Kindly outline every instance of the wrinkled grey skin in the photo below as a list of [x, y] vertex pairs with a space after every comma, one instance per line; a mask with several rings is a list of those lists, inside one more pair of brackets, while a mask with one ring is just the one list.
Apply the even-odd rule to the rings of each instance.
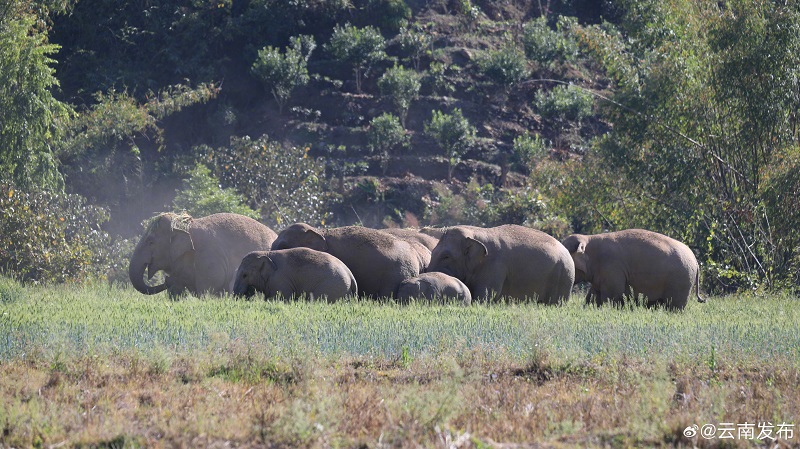
[[[189, 222], [182, 226], [176, 224], [177, 214], [165, 213], [156, 218], [157, 221], [138, 243], [130, 259], [129, 276], [133, 286], [140, 292], [149, 295], [168, 290], [169, 295], [174, 298], [187, 290], [196, 296], [206, 292], [219, 295], [231, 292], [236, 271], [243, 257], [251, 251], [269, 248], [276, 236], [274, 231], [255, 220], [238, 214], [223, 213], [195, 219], [188, 218]], [[166, 275], [166, 280], [162, 285], [151, 286], [146, 283], [143, 276], [146, 270], [148, 279], [162, 269]]]
[[522, 299], [536, 299], [539, 303], [556, 304], [568, 300], [575, 277], [574, 264], [568, 252], [557, 240], [543, 232], [517, 225], [505, 225], [492, 228], [483, 228], [468, 226], [458, 226], [447, 228], [433, 252], [428, 272], [440, 271], [460, 279], [470, 290], [473, 300], [498, 300], [503, 297]]
[[418, 255], [421, 265], [421, 272], [426, 271], [430, 262], [431, 252], [438, 242], [437, 238], [424, 234], [413, 228], [388, 228], [380, 230], [409, 243]]
[[280, 295], [287, 299], [305, 294], [311, 299], [327, 299], [330, 303], [348, 295], [357, 295], [357, 283], [353, 275], [344, 263], [332, 255], [307, 248], [293, 248], [282, 250], [252, 252], [245, 256], [237, 271], [233, 292], [235, 295], [251, 297], [255, 290], [264, 294], [265, 299]]
[[443, 301], [445, 299], [455, 299], [459, 301], [464, 305], [470, 305], [472, 301], [472, 297], [470, 292], [466, 285], [461, 281], [454, 277], [441, 272], [425, 272], [416, 277], [407, 279], [402, 282], [398, 288], [397, 297], [400, 302], [407, 302], [413, 299], [423, 299]]
[[632, 289], [634, 299], [643, 294], [647, 299], [646, 306], [662, 305], [671, 310], [680, 310], [686, 306], [692, 287], [696, 286], [697, 300], [704, 303], [699, 294], [699, 266], [693, 252], [685, 244], [661, 234], [641, 229], [632, 229], [596, 235], [573, 234], [562, 241], [576, 264], [576, 282], [589, 281], [592, 287], [587, 294], [586, 302], [601, 305], [610, 300], [613, 304], [620, 305], [624, 303], [624, 295]]
[[296, 223], [281, 231], [272, 246], [273, 250], [301, 247], [305, 247], [329, 253], [344, 262], [354, 275], [358, 285], [360, 295], [378, 298], [392, 297], [397, 287], [404, 279], [417, 276], [422, 268], [422, 264], [416, 251], [406, 242], [379, 230], [355, 226], [351, 226], [329, 229], [318, 229], [304, 223]]

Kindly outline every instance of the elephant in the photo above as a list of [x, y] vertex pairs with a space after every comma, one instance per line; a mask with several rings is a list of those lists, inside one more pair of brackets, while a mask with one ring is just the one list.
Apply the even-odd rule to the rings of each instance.
[[456, 278], [441, 272], [427, 272], [419, 274], [419, 276], [402, 281], [398, 288], [396, 297], [402, 302], [407, 302], [412, 298], [422, 299], [423, 298], [431, 300], [437, 299], [442, 300], [446, 298], [457, 299], [464, 305], [470, 305], [472, 300], [472, 296], [468, 288], [463, 282]]
[[[186, 290], [197, 296], [206, 292], [218, 295], [231, 292], [236, 272], [243, 257], [251, 251], [269, 249], [277, 234], [270, 228], [251, 218], [236, 214], [226, 213], [215, 214], [196, 219], [186, 214], [162, 213], [151, 219], [144, 234], [138, 243], [130, 259], [129, 276], [132, 284], [139, 292], [150, 295], [167, 290], [170, 297], [175, 298]], [[156, 286], [149, 286], [142, 277], [146, 269], [148, 279], [162, 269], [166, 274], [165, 282]]]
[[293, 248], [273, 251], [254, 251], [244, 257], [237, 271], [233, 291], [234, 295], [251, 297], [255, 291], [262, 292], [266, 298], [275, 297], [279, 294], [286, 298], [295, 297], [305, 293], [312, 299], [326, 298], [330, 303], [348, 295], [357, 295], [357, 283], [352, 273], [343, 262], [330, 254], [307, 248]]
[[305, 247], [329, 253], [342, 261], [352, 272], [358, 284], [359, 294], [376, 298], [392, 297], [397, 287], [404, 279], [417, 276], [423, 264], [417, 253], [410, 244], [393, 236], [378, 230], [357, 226], [350, 226], [328, 229], [319, 229], [304, 223], [295, 223], [280, 232], [272, 245], [272, 250], [277, 250], [298, 247]]
[[641, 294], [647, 298], [646, 306], [662, 305], [669, 310], [681, 310], [686, 306], [692, 287], [696, 286], [697, 301], [704, 302], [699, 293], [699, 265], [691, 249], [683, 243], [662, 234], [642, 229], [630, 229], [620, 231], [594, 235], [573, 234], [564, 239], [562, 243], [570, 253], [576, 266], [576, 282], [587, 281], [592, 285], [586, 297], [586, 304], [594, 303], [601, 305], [610, 300], [613, 304], [620, 305], [624, 303], [624, 296], [631, 289], [635, 299]]
[[572, 258], [558, 240], [543, 232], [517, 225], [503, 225], [491, 228], [483, 228], [471, 226], [455, 226], [446, 229], [432, 254], [428, 272], [439, 271], [458, 278], [468, 287], [474, 300], [498, 300], [503, 297], [522, 299], [536, 299], [539, 303], [558, 304], [569, 298], [575, 275], [575, 268]]
[[424, 234], [413, 228], [388, 228], [380, 230], [396, 237], [409, 243], [418, 255], [422, 263], [420, 271], [424, 272], [427, 268], [430, 262], [431, 252], [438, 242], [437, 238]]

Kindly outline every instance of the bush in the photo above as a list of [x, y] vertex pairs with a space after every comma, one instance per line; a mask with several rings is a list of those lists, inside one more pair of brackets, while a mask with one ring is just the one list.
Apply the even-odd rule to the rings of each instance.
[[448, 180], [452, 179], [452, 171], [464, 153], [474, 142], [477, 131], [462, 114], [460, 109], [456, 108], [452, 114], [446, 114], [441, 111], [433, 111], [431, 120], [425, 124], [425, 134], [433, 138], [439, 147], [444, 151], [448, 164]]
[[541, 91], [537, 92], [534, 102], [535, 109], [544, 119], [548, 120], [561, 122], [568, 121], [579, 122], [585, 118], [592, 115], [592, 110], [594, 102], [594, 97], [589, 92], [576, 86], [570, 85], [568, 86], [560, 85], [549, 91]]
[[348, 23], [344, 26], [335, 26], [329, 43], [324, 46], [334, 59], [352, 68], [355, 76], [357, 90], [361, 93], [361, 82], [363, 77], [368, 75], [370, 69], [379, 62], [387, 58], [385, 50], [386, 41], [376, 28], [369, 26], [362, 28], [358, 28]]
[[525, 134], [516, 137], [513, 142], [513, 162], [520, 168], [531, 171], [547, 153], [547, 149], [545, 144], [540, 135], [536, 134], [532, 135], [526, 132]]
[[367, 13], [372, 17], [377, 18], [378, 24], [382, 30], [394, 33], [398, 32], [412, 17], [412, 12], [404, 0], [370, 0], [369, 4], [367, 8]]
[[390, 100], [396, 109], [401, 122], [404, 126], [408, 111], [413, 100], [417, 98], [421, 85], [421, 76], [412, 70], [406, 69], [400, 66], [395, 66], [385, 72], [378, 82], [378, 85], [382, 95]]
[[498, 50], [490, 51], [482, 58], [478, 62], [478, 66], [483, 74], [495, 83], [499, 84], [506, 88], [510, 87], [522, 81], [529, 76], [529, 72], [526, 61], [523, 54], [519, 49], [512, 45], [508, 45]]
[[231, 188], [220, 188], [218, 179], [214, 177], [208, 167], [202, 164], [197, 164], [193, 169], [189, 178], [183, 181], [183, 189], [178, 192], [173, 204], [176, 211], [183, 211], [197, 218], [217, 213], [229, 212], [244, 215], [255, 219], [259, 218], [258, 213], [245, 204], [244, 197]]
[[415, 70], [419, 70], [422, 56], [431, 51], [433, 42], [433, 36], [420, 26], [417, 22], [413, 25], [401, 28], [394, 40], [399, 46], [402, 53], [408, 55], [407, 60], [411, 62]]
[[201, 161], [208, 165], [223, 186], [234, 188], [246, 198], [248, 206], [260, 212], [262, 218], [270, 225], [278, 227], [301, 221], [314, 225], [323, 224], [328, 215], [326, 211], [326, 198], [322, 183], [325, 167], [324, 163], [308, 156], [309, 148], [284, 147], [264, 136], [254, 141], [250, 137], [232, 138], [229, 146], [215, 149], [205, 146], [195, 149], [201, 156]]
[[250, 71], [265, 84], [272, 94], [279, 106], [279, 110], [282, 114], [283, 107], [290, 97], [292, 92], [296, 88], [307, 84], [310, 79], [307, 67], [308, 60], [311, 54], [316, 47], [313, 37], [309, 36], [300, 36], [291, 38], [289, 47], [281, 54], [280, 50], [271, 46], [265, 47], [258, 51], [258, 56]]
[[557, 31], [551, 29], [548, 25], [545, 17], [542, 16], [525, 24], [523, 28], [523, 34], [522, 38], [525, 54], [530, 59], [544, 65], [547, 65], [558, 60], [570, 61], [576, 58], [578, 51], [578, 45], [574, 40], [564, 35], [562, 31], [569, 23], [569, 19], [565, 18], [559, 18], [559, 30]]
[[391, 150], [400, 147], [408, 147], [410, 139], [404, 128], [397, 117], [389, 113], [385, 113], [371, 120], [370, 126], [367, 132], [367, 136], [371, 150], [381, 152], [383, 163], [383, 170], [385, 174], [388, 163], [388, 157]]
[[44, 191], [20, 191], [13, 183], [0, 181], [0, 273], [28, 282], [44, 283], [55, 282], [79, 282], [104, 274], [107, 263], [107, 249], [110, 239], [99, 226], [109, 219], [104, 209], [85, 204], [85, 200], [78, 195], [62, 194]]

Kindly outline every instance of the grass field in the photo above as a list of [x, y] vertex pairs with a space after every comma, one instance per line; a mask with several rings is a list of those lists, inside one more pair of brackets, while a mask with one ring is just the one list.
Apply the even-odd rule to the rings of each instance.
[[0, 447], [637, 447], [660, 446], [741, 447], [800, 447], [800, 429], [794, 429], [800, 415], [800, 299], [786, 295], [713, 297], [706, 304], [690, 303], [682, 314], [643, 309], [585, 308], [577, 294], [562, 308], [530, 304], [458, 305], [413, 304], [408, 306], [357, 300], [337, 303], [244, 301], [230, 298], [187, 298], [173, 303], [163, 295], [147, 297], [132, 290], [105, 287], [25, 287], [0, 277]]

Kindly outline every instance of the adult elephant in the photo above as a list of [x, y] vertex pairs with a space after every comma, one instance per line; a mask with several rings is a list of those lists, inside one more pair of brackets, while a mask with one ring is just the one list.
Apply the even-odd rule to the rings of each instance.
[[419, 232], [419, 230], [411, 228], [387, 228], [379, 230], [409, 243], [418, 255], [422, 264], [420, 270], [421, 272], [426, 271], [430, 262], [431, 252], [438, 243], [438, 239], [429, 235]]
[[592, 235], [573, 234], [563, 240], [563, 244], [571, 254], [576, 268], [576, 282], [587, 281], [592, 285], [586, 297], [586, 303], [603, 304], [609, 300], [618, 305], [623, 304], [624, 296], [631, 289], [635, 299], [641, 294], [647, 298], [646, 306], [662, 305], [671, 310], [680, 310], [686, 306], [692, 287], [696, 286], [697, 301], [704, 302], [699, 293], [699, 265], [691, 249], [681, 242], [659, 233], [640, 229], [631, 229], [604, 234]]
[[304, 223], [296, 223], [281, 231], [272, 245], [272, 251], [300, 247], [305, 247], [328, 253], [341, 260], [352, 272], [358, 284], [359, 294], [378, 298], [391, 297], [404, 279], [417, 276], [420, 271], [422, 264], [416, 251], [406, 242], [379, 230], [357, 226], [350, 226], [328, 229], [319, 229]]
[[460, 279], [470, 290], [473, 299], [498, 299], [502, 297], [511, 297], [521, 299], [535, 299], [540, 303], [557, 304], [568, 299], [575, 278], [575, 268], [571, 257], [559, 241], [543, 232], [517, 225], [503, 225], [491, 228], [482, 228], [470, 226], [458, 226], [447, 228], [433, 252], [428, 272], [440, 271]]
[[[186, 214], [163, 213], [153, 218], [131, 256], [129, 270], [129, 276], [133, 286], [141, 293], [152, 295], [166, 290], [173, 298], [187, 290], [196, 296], [205, 293], [221, 294], [232, 291], [235, 274], [243, 257], [251, 251], [268, 249], [277, 236], [270, 228], [251, 218], [231, 213], [219, 213], [196, 219]], [[146, 270], [148, 279], [162, 269], [166, 275], [165, 283], [154, 286], [148, 285], [143, 276]]]
[[262, 292], [267, 299], [280, 295], [286, 299], [304, 294], [313, 299], [327, 299], [330, 303], [348, 295], [357, 295], [357, 282], [351, 272], [343, 262], [329, 254], [307, 248], [293, 248], [284, 250], [266, 251], [254, 251], [244, 257], [237, 271], [233, 292], [237, 295], [253, 296], [254, 291]]

